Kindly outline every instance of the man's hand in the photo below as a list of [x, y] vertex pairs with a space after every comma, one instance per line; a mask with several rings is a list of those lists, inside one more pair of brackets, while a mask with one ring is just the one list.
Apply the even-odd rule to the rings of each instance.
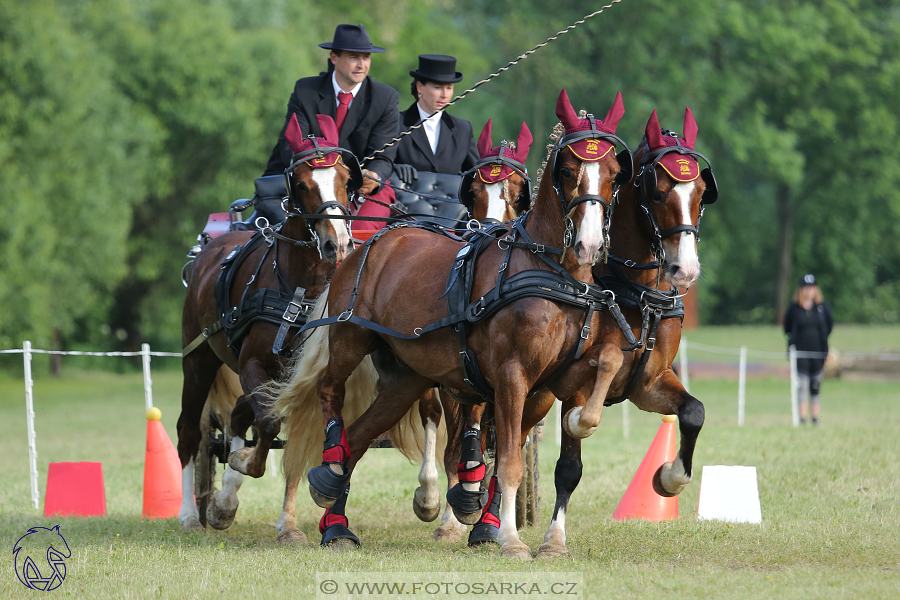
[[370, 195], [380, 184], [380, 178], [376, 172], [363, 168], [362, 173], [364, 177], [363, 184], [358, 191], [364, 195]]

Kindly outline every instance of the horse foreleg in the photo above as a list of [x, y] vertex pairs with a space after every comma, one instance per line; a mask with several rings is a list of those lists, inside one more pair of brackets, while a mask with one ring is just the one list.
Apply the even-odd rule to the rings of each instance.
[[433, 539], [437, 541], [458, 542], [462, 540], [465, 533], [466, 533], [467, 527], [457, 519], [449, 504], [446, 506], [441, 518], [441, 525], [433, 531]]
[[266, 408], [260, 395], [255, 392], [259, 385], [274, 379], [277, 367], [274, 361], [268, 364], [256, 358], [242, 362], [240, 366], [240, 379], [243, 390], [248, 391], [238, 400], [231, 414], [231, 427], [235, 436], [246, 439], [248, 430], [251, 426], [255, 427], [257, 438], [255, 447], [241, 449], [230, 454], [227, 463], [235, 470], [243, 474], [256, 478], [262, 477], [266, 472], [268, 453], [275, 438], [279, 434], [281, 426], [280, 419], [270, 413]]
[[582, 357], [582, 361], [587, 359], [590, 366], [596, 366], [596, 373], [594, 385], [590, 397], [585, 405], [574, 407], [564, 414], [561, 424], [566, 433], [575, 438], [585, 438], [591, 435], [600, 424], [605, 399], [610, 386], [624, 359], [621, 349], [616, 346], [605, 344], [595, 347], [597, 351], [596, 358]]
[[419, 401], [419, 410], [425, 432], [425, 437], [423, 455], [423, 462], [418, 477], [420, 485], [415, 491], [413, 502], [414, 512], [419, 519], [425, 522], [435, 521], [440, 512], [440, 496], [438, 486], [438, 474], [436, 462], [437, 428], [441, 418], [441, 408], [436, 387], [425, 392]]
[[[497, 438], [496, 480], [492, 481], [489, 490], [491, 497], [488, 509], [495, 503], [495, 490], [499, 489], [501, 495], [500, 518], [499, 530], [497, 540], [501, 547], [501, 556], [516, 558], [523, 560], [531, 560], [532, 556], [529, 547], [520, 540], [516, 525], [516, 495], [523, 476], [523, 463], [521, 449], [522, 429], [522, 414], [527, 388], [522, 377], [517, 374], [511, 377], [499, 377], [495, 400], [495, 418]], [[507, 371], [517, 367], [508, 365]], [[506, 503], [502, 502], [502, 497], [506, 498]]]
[[[581, 440], [573, 437], [563, 430], [560, 455], [555, 468], [555, 479], [556, 499], [554, 511], [550, 524], [545, 534], [543, 543], [539, 548], [537, 556], [541, 558], [555, 558], [567, 554], [565, 523], [568, 503], [582, 476]], [[580, 393], [576, 397], [563, 403], [563, 411], [565, 412], [584, 403], [584, 397]]]
[[[222, 477], [222, 489], [211, 496], [207, 510], [207, 522], [214, 528], [220, 530], [227, 529], [233, 523], [239, 503], [237, 493], [243, 482], [244, 475], [228, 466]], [[231, 452], [244, 447], [244, 440], [239, 437], [232, 438]]]
[[[482, 450], [483, 440], [480, 423], [485, 407], [484, 403], [475, 405], [467, 405], [456, 408], [461, 414], [462, 420], [456, 419], [453, 424], [447, 418], [448, 434], [448, 450], [445, 454], [445, 465], [454, 475], [453, 481], [448, 480], [447, 501], [457, 519], [464, 524], [473, 525], [479, 522], [489, 501], [488, 494], [484, 484], [486, 469]], [[452, 464], [457, 456], [459, 463]]]
[[195, 502], [194, 487], [194, 470], [195, 472], [194, 458], [192, 457], [182, 470], [182, 504], [178, 515], [179, 523], [182, 527], [182, 531], [202, 531], [205, 529], [199, 519], [199, 513], [198, 508]]
[[308, 544], [307, 536], [297, 527], [295, 512], [296, 510], [296, 499], [299, 482], [299, 477], [291, 476], [286, 479], [286, 484], [282, 511], [276, 524], [276, 530], [278, 534], [277, 541], [281, 543], [292, 544]]

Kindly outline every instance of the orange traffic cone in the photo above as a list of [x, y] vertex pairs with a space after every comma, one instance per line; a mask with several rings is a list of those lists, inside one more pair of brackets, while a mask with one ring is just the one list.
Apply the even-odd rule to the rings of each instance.
[[182, 499], [181, 478], [181, 465], [177, 453], [160, 420], [161, 416], [160, 410], [154, 407], [146, 410], [147, 426], [147, 440], [145, 458], [143, 505], [143, 518], [170, 518], [178, 515]]
[[663, 415], [663, 422], [649, 449], [612, 517], [617, 520], [640, 519], [654, 521], [678, 519], [678, 497], [662, 497], [653, 490], [652, 479], [656, 471], [663, 463], [673, 461], [676, 456], [676, 441], [675, 422], [677, 418], [673, 415]]

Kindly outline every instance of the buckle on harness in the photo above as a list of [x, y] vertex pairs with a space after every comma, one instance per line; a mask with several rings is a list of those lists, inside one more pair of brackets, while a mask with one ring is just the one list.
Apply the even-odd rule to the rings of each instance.
[[545, 245], [541, 244], [535, 244], [535, 249], [534, 247], [531, 251], [534, 253], [544, 253], [545, 251]]
[[637, 262], [633, 260], [628, 259], [623, 262], [624, 266], [631, 268], [635, 267], [637, 264]]
[[303, 307], [299, 304], [291, 300], [286, 308], [282, 318], [285, 321], [292, 323], [294, 323], [298, 317], [303, 313]]
[[647, 351], [651, 351], [654, 349], [655, 345], [656, 338], [654, 337], [649, 337], [646, 344], [646, 349]]
[[581, 339], [586, 340], [587, 340], [590, 334], [590, 326], [588, 325], [583, 327], [582, 326], [581, 335]]
[[344, 312], [342, 314], [338, 316], [337, 321], [338, 322], [344, 322], [349, 321], [349, 320], [352, 316], [352, 309]]

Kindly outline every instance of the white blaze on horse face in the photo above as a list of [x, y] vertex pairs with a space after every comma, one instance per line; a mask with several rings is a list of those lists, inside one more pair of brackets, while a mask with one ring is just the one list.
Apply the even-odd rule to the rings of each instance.
[[[344, 220], [336, 219], [321, 219], [316, 223], [315, 228], [320, 238], [320, 246], [329, 240], [336, 245], [338, 263], [346, 257], [350, 243], [350, 238]], [[313, 169], [311, 173], [312, 178], [318, 186], [320, 195], [323, 203], [330, 202], [337, 202], [335, 191], [335, 179], [337, 172], [335, 168]], [[334, 206], [325, 210], [323, 214], [332, 215], [343, 215], [342, 211]]]
[[[700, 275], [700, 265], [697, 252], [697, 238], [693, 233], [681, 232], [681, 233], [667, 238], [662, 242], [669, 268], [665, 273], [665, 279], [674, 286], [680, 288], [689, 288]], [[678, 183], [673, 190], [679, 201], [681, 213], [681, 224], [692, 225], [690, 208], [691, 200], [695, 187], [695, 182]]]
[[488, 203], [486, 219], [494, 219], [501, 222], [505, 221], [505, 217], [507, 205], [502, 195], [503, 189], [503, 182], [485, 184], [485, 191], [488, 197]]
[[[593, 264], [599, 257], [603, 242], [604, 206], [598, 202], [586, 202], [584, 206], [584, 215], [580, 223], [576, 223], [577, 235], [573, 243], [573, 249], [580, 265]], [[600, 188], [601, 182], [599, 161], [584, 163], [584, 169], [581, 182], [588, 181], [588, 189], [587, 194], [600, 195]]]

